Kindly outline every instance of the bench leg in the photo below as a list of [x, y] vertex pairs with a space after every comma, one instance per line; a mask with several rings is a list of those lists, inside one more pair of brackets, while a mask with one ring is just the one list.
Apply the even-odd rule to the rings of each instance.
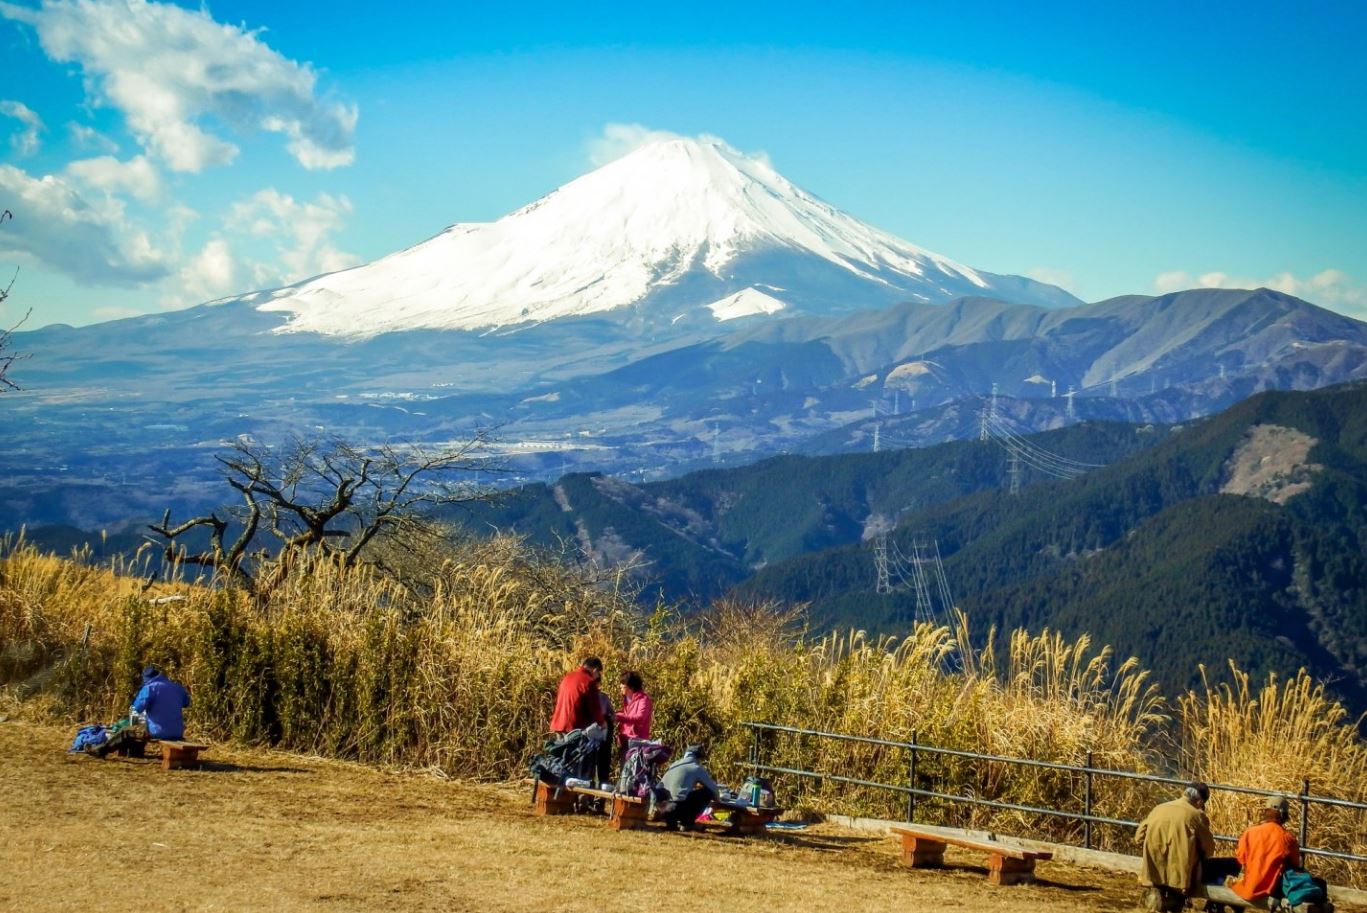
[[620, 797], [614, 797], [608, 824], [609, 829], [624, 830], [643, 829], [647, 827], [647, 819], [645, 805], [641, 803], [628, 802]]
[[988, 882], [995, 885], [1009, 885], [1034, 882], [1035, 859], [1020, 860], [993, 854], [989, 859], [989, 869]]
[[574, 812], [575, 796], [567, 791], [557, 789], [542, 782], [537, 782], [534, 803], [534, 814], [539, 816], [572, 814]]
[[178, 748], [163, 744], [162, 749], [162, 770], [168, 770], [182, 768], [194, 768], [198, 766], [198, 748]]
[[943, 859], [946, 847], [946, 843], [908, 834], [902, 834], [902, 862], [912, 867], [938, 867], [943, 865]]
[[744, 836], [767, 835], [767, 823], [772, 820], [770, 816], [749, 814], [740, 812], [733, 812], [733, 831], [736, 835]]

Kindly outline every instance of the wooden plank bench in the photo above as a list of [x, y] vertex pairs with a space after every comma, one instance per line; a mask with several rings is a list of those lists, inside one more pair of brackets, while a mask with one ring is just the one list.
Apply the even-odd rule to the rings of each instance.
[[[1215, 905], [1238, 909], [1272, 911], [1285, 908], [1274, 903], [1271, 898], [1262, 898], [1252, 901], [1245, 900], [1231, 889], [1223, 885], [1213, 884], [1197, 884], [1187, 897], [1205, 900], [1208, 908]], [[1296, 913], [1316, 913], [1333, 907], [1323, 904], [1301, 904], [1291, 908]]]
[[[609, 814], [607, 826], [616, 830], [634, 830], [648, 828], [647, 802], [643, 799], [589, 787], [552, 786], [536, 780], [533, 801], [535, 814], [540, 816], [574, 814], [577, 796], [586, 796], [602, 801]], [[726, 825], [731, 833], [741, 837], [767, 833], [766, 826], [782, 814], [782, 809], [757, 808], [744, 804], [717, 800], [712, 803], [713, 810], [727, 810], [730, 814], [730, 820]]]
[[961, 834], [945, 829], [905, 825], [890, 828], [891, 833], [900, 836], [902, 845], [902, 861], [913, 867], [937, 867], [942, 865], [946, 846], [950, 844], [985, 853], [988, 858], [988, 882], [995, 885], [1009, 885], [1034, 881], [1035, 861], [1052, 859], [1052, 852], [1030, 849], [1018, 841], [989, 834], [981, 836]]
[[162, 759], [162, 769], [167, 770], [183, 768], [197, 768], [199, 764], [198, 756], [201, 751], [206, 750], [209, 746], [205, 744], [180, 740], [158, 740]]
[[724, 810], [730, 813], [729, 825], [732, 833], [739, 836], [747, 836], [767, 834], [767, 825], [783, 814], [783, 809], [759, 807], [717, 799], [711, 804], [714, 810]]

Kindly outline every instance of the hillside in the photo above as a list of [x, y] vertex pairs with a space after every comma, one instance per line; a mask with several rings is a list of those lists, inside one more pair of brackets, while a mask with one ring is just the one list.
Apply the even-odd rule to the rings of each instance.
[[[1052, 862], [1041, 865], [1042, 883], [1003, 890], [986, 885], [980, 855], [951, 849], [944, 871], [910, 870], [898, 864], [894, 840], [825, 825], [769, 838], [738, 840], [712, 835], [609, 831], [598, 817], [534, 818], [524, 789], [393, 773], [295, 755], [214, 745], [204, 770], [163, 772], [151, 761], [96, 760], [63, 756], [68, 731], [0, 721], [0, 778], [11, 813], [0, 818], [0, 907], [38, 913], [65, 912], [95, 884], [116, 884], [120, 908], [196, 911], [443, 911], [463, 913], [582, 910], [590, 897], [610, 909], [665, 909], [682, 913], [740, 907], [786, 913], [810, 910], [813, 897], [840, 896], [868, 911], [951, 908], [968, 898], [990, 913], [1066, 913], [1121, 909], [1137, 894], [1132, 876]], [[130, 864], [143, 874], [160, 864], [175, 866], [175, 900], [168, 902], [163, 883], [151, 877], [129, 877]]]
[[[1177, 691], [1196, 682], [1200, 662], [1219, 672], [1229, 657], [1257, 672], [1293, 673], [1301, 665], [1329, 681], [1359, 710], [1367, 696], [1367, 509], [1367, 385], [1352, 385], [1311, 393], [1265, 393], [1189, 427], [1153, 447], [1079, 479], [1030, 485], [1017, 498], [991, 489], [905, 513], [890, 539], [904, 550], [917, 535], [937, 541], [954, 597], [982, 631], [988, 624], [1058, 628], [1068, 635], [1089, 633], [1151, 667], [1166, 690]], [[872, 592], [873, 559], [865, 546], [848, 545], [766, 567], [737, 591], [745, 595], [809, 603], [817, 626], [904, 630], [915, 614], [915, 597], [903, 589], [882, 597]]]
[[[478, 533], [495, 529], [518, 533], [545, 547], [572, 544], [604, 563], [634, 560], [643, 565], [640, 577], [649, 597], [707, 599], [748, 578], [756, 569], [803, 554], [861, 541], [871, 523], [893, 523], [900, 514], [1005, 483], [1006, 459], [997, 444], [958, 441], [920, 449], [815, 457], [791, 455], [775, 457], [740, 467], [697, 471], [672, 480], [635, 485], [599, 474], [569, 474], [554, 484], [529, 484], [490, 504], [465, 506], [451, 516]], [[1106, 463], [1146, 447], [1163, 438], [1166, 430], [1105, 423], [1084, 423], [1037, 436], [1044, 446], [1081, 459]]]

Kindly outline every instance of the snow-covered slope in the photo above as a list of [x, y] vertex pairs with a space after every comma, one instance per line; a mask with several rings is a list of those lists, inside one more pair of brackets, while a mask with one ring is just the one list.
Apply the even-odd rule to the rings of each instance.
[[357, 337], [418, 328], [480, 330], [630, 308], [630, 317], [672, 323], [686, 315], [694, 324], [778, 311], [794, 309], [811, 313], [836, 313], [908, 299], [937, 302], [968, 294], [983, 294], [1024, 303], [1067, 305], [1077, 301], [1058, 288], [1026, 279], [977, 271], [870, 227], [789, 183], [763, 158], [745, 156], [719, 141], [676, 138], [653, 142], [492, 223], [457, 224], [421, 244], [357, 268], [321, 276], [269, 295], [259, 309], [290, 314], [285, 330]]

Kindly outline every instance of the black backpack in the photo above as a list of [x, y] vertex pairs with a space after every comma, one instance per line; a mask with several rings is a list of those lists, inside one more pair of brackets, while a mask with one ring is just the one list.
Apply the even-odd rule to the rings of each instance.
[[577, 729], [546, 741], [543, 752], [534, 757], [530, 763], [530, 773], [533, 778], [553, 786], [563, 785], [565, 780], [571, 778], [589, 779], [594, 770], [597, 751], [602, 740], [590, 738], [583, 730]]

